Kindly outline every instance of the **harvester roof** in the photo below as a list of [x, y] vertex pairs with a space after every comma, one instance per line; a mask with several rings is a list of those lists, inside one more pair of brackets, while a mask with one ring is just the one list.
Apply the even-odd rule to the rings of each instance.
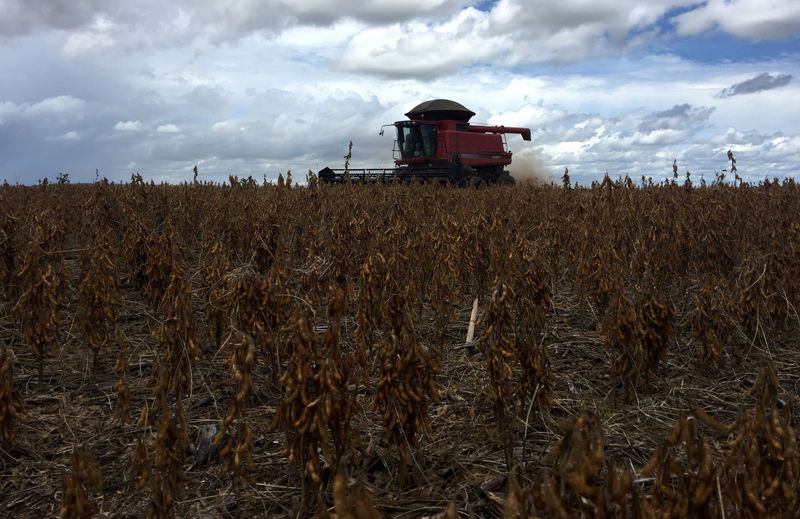
[[405, 114], [409, 119], [426, 120], [454, 120], [466, 122], [476, 114], [459, 103], [445, 99], [435, 99], [421, 103]]

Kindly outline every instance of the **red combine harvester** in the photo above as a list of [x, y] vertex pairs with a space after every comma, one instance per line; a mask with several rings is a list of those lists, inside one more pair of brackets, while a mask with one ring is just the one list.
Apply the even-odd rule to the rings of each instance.
[[394, 145], [395, 169], [374, 168], [364, 169], [338, 169], [324, 168], [318, 172], [319, 180], [329, 183], [343, 183], [348, 177], [352, 182], [406, 181], [426, 181], [455, 184], [461, 186], [488, 183], [514, 183], [514, 179], [505, 169], [511, 162], [512, 153], [506, 149], [505, 134], [520, 134], [524, 140], [531, 141], [531, 131], [527, 128], [475, 125], [468, 122], [476, 114], [455, 101], [437, 99], [421, 103], [406, 114], [409, 120], [393, 123], [398, 133]]

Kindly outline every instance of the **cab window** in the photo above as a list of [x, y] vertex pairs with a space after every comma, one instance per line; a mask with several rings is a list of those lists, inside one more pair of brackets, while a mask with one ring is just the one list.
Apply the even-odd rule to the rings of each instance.
[[435, 155], [436, 149], [437, 130], [435, 125], [427, 124], [413, 124], [400, 127], [398, 133], [398, 142], [401, 152], [403, 158], [420, 157], [420, 156], [431, 157]]

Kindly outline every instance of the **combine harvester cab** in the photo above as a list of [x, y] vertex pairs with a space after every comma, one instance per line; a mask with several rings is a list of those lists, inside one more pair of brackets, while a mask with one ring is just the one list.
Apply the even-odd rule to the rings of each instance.
[[[423, 181], [476, 186], [485, 183], [500, 183], [513, 184], [514, 180], [505, 168], [511, 163], [512, 153], [507, 149], [505, 134], [520, 134], [524, 140], [531, 141], [531, 129], [514, 127], [474, 125], [468, 122], [476, 114], [459, 103], [443, 99], [422, 102], [406, 114], [408, 120], [393, 123], [397, 133], [394, 147], [395, 169], [349, 169], [347, 173], [352, 181], [361, 182], [390, 181], [394, 179], [402, 182]], [[340, 183], [345, 181], [345, 170], [325, 168], [319, 172], [320, 180], [330, 183]]]

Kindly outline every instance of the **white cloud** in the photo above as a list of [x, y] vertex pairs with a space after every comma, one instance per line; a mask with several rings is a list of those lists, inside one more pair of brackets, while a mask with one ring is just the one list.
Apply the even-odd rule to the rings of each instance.
[[516, 110], [503, 111], [489, 118], [488, 123], [509, 126], [519, 126], [537, 128], [550, 125], [563, 119], [565, 114], [562, 110], [550, 107], [545, 107], [542, 101], [538, 105], [526, 104]]
[[19, 106], [15, 103], [8, 101], [0, 101], [0, 125], [1, 125], [10, 120], [16, 119], [19, 115], [21, 111]]
[[120, 121], [115, 124], [114, 129], [120, 131], [128, 131], [133, 132], [138, 131], [142, 129], [142, 123], [138, 120], [130, 120], [128, 121]]
[[34, 103], [16, 103], [9, 101], [0, 101], [0, 123], [16, 120], [34, 120], [62, 122], [79, 120], [83, 115], [86, 104], [84, 100], [67, 95], [63, 95], [46, 98]]
[[79, 55], [91, 52], [101, 52], [113, 46], [115, 42], [113, 36], [114, 33], [120, 30], [111, 20], [106, 17], [101, 15], [96, 17], [92, 25], [88, 29], [75, 32], [69, 35], [62, 49], [63, 54], [67, 57], [75, 57]]
[[277, 40], [281, 43], [296, 48], [303, 48], [308, 47], [316, 49], [321, 49], [333, 47], [337, 49], [355, 35], [362, 31], [366, 28], [365, 24], [349, 19], [345, 19], [337, 22], [329, 26], [325, 27], [310, 25], [301, 25], [285, 28]]
[[216, 132], [232, 132], [237, 130], [242, 131], [245, 129], [240, 123], [234, 120], [226, 120], [224, 121], [220, 121], [213, 124], [211, 129]]
[[657, 145], [662, 146], [677, 144], [685, 140], [688, 135], [687, 131], [665, 128], [667, 129], [659, 129], [648, 132], [637, 132], [631, 140], [631, 144], [639, 144], [649, 146]]
[[175, 125], [170, 123], [171, 124], [167, 124], [159, 125], [156, 130], [157, 133], [177, 133], [179, 132], [179, 128]]
[[506, 66], [554, 61], [565, 63], [624, 51], [626, 38], [636, 31], [638, 40], [642, 40], [643, 29], [651, 27], [672, 8], [692, 4], [685, 0], [663, 0], [644, 3], [638, 0], [564, 0], [548, 5], [546, 9], [533, 8], [526, 0], [500, 0], [488, 12], [468, 7], [449, 17], [430, 21], [412, 21], [366, 29], [352, 38], [344, 50], [339, 63], [342, 69], [355, 72], [364, 72], [391, 77], [430, 77], [444, 75], [464, 66], [489, 64]]
[[669, 109], [649, 114], [643, 118], [637, 129], [645, 133], [649, 133], [661, 130], [692, 129], [698, 129], [708, 124], [709, 119], [715, 108], [694, 107], [686, 102], [680, 105], [676, 105]]
[[86, 103], [83, 100], [67, 95], [53, 97], [47, 98], [25, 108], [25, 115], [28, 117], [67, 116], [73, 115], [79, 113], [84, 107]]
[[80, 134], [76, 131], [72, 130], [64, 133], [60, 135], [52, 137], [48, 137], [47, 140], [59, 142], [58, 141], [66, 142], [71, 141], [76, 141], [80, 140]]
[[451, 23], [433, 26], [418, 22], [402, 25], [370, 28], [353, 37], [343, 51], [338, 66], [345, 71], [362, 72], [391, 77], [436, 77], [451, 73], [461, 67], [485, 61], [495, 56], [501, 50], [503, 37], [493, 41], [487, 38], [482, 40], [479, 45], [468, 36], [478, 30], [474, 25], [486, 23], [485, 15], [469, 9], [461, 14], [457, 24]]
[[682, 35], [699, 35], [710, 29], [718, 28], [737, 37], [753, 40], [763, 40], [787, 38], [800, 32], [800, 2], [792, 0], [710, 0], [699, 7], [677, 16], [675, 20], [678, 33]]

